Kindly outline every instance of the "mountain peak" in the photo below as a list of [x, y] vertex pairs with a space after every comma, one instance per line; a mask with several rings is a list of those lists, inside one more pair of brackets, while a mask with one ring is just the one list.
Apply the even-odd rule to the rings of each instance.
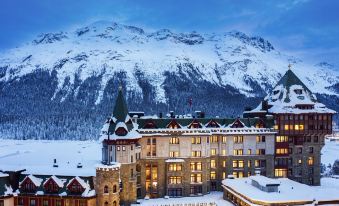
[[232, 31], [228, 33], [229, 35], [234, 37], [238, 39], [244, 43], [249, 44], [257, 48], [263, 52], [269, 52], [273, 50], [274, 50], [274, 48], [272, 44], [268, 41], [261, 37], [257, 36], [255, 36], [251, 37], [242, 32], [238, 31]]

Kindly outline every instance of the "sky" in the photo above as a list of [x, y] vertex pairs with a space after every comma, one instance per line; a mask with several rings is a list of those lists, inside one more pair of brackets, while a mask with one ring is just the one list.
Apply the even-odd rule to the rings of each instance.
[[255, 36], [261, 36], [271, 42], [275, 48], [281, 51], [315, 63], [325, 61], [339, 66], [339, 0], [333, 0], [204, 0], [0, 0], [0, 51], [5, 52], [9, 49], [30, 41], [40, 33], [61, 31], [86, 25], [96, 21], [105, 20], [113, 21], [124, 24], [138, 26], [151, 31], [166, 28], [179, 32], [187, 32], [194, 31], [206, 33], [219, 32], [226, 32], [236, 30]]

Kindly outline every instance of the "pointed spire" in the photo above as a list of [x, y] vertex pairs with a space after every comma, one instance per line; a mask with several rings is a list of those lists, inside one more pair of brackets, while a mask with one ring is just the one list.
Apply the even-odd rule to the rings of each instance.
[[117, 97], [113, 112], [113, 116], [117, 119], [117, 122], [124, 122], [128, 114], [128, 110], [127, 105], [125, 99], [123, 95], [122, 87], [120, 84]]
[[288, 66], [289, 70], [291, 70], [292, 65], [290, 63]]

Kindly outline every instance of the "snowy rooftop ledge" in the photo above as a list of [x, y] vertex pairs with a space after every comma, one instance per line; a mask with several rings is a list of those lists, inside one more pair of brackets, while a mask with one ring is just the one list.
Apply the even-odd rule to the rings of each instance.
[[[251, 204], [256, 204], [263, 205], [261, 204], [281, 203], [292, 204], [296, 203], [309, 204], [314, 202], [325, 201], [339, 201], [338, 187], [333, 187], [333, 184], [329, 184], [329, 182], [337, 181], [336, 185], [339, 185], [339, 180], [328, 178], [322, 178], [322, 186], [310, 186], [296, 182], [286, 178], [281, 178], [275, 179], [259, 176], [260, 177], [253, 176], [253, 177], [234, 179], [226, 179], [222, 181], [222, 185], [225, 190], [230, 193]], [[270, 192], [264, 191], [253, 185], [252, 182], [253, 178], [261, 185], [276, 184], [278, 190], [275, 192]]]
[[[96, 172], [96, 165], [101, 163], [101, 142], [97, 141], [52, 141], [40, 140], [42, 141], [32, 140], [1, 140], [0, 161], [0, 171], [14, 171], [25, 170], [23, 174], [48, 175], [80, 176], [95, 176]], [[58, 167], [53, 167], [54, 163], [54, 159], [56, 159], [56, 163]], [[77, 167], [80, 162], [82, 168]]]

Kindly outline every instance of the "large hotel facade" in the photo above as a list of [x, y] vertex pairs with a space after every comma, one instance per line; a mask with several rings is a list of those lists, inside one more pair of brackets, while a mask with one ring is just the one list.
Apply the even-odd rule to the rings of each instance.
[[[315, 96], [299, 79], [292, 71], [288, 70], [271, 92], [260, 104], [257, 108], [244, 112], [243, 118], [230, 119], [226, 118], [206, 118], [203, 113], [196, 113], [193, 117], [187, 118], [172, 114], [168, 117], [150, 118], [136, 112], [129, 112], [121, 88], [119, 91], [112, 116], [106, 122], [101, 132], [102, 150], [102, 164], [96, 167], [96, 176], [92, 177], [42, 176], [38, 174], [22, 174], [17, 171], [4, 171], [0, 177], [0, 184], [6, 185], [7, 191], [0, 190], [0, 206], [6, 205], [25, 206], [106, 206], [129, 205], [139, 198], [154, 198], [168, 196], [173, 197], [202, 195], [213, 191], [222, 190], [222, 181], [228, 177], [242, 178], [251, 176], [258, 172], [268, 177], [286, 177], [304, 184], [315, 185], [320, 185], [320, 151], [324, 144], [324, 136], [331, 133], [332, 115], [336, 112], [329, 109], [317, 101]], [[11, 186], [12, 193], [8, 190]], [[41, 190], [40, 194], [36, 193]]]

